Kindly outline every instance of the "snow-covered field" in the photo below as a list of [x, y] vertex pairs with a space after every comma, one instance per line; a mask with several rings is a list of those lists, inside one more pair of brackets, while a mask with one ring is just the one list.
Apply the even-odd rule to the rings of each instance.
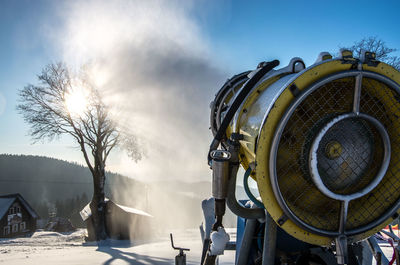
[[[84, 242], [85, 230], [82, 229], [72, 233], [62, 233], [39, 231], [29, 238], [7, 239], [0, 239], [0, 264], [15, 265], [40, 264], [45, 265], [52, 265], [56, 264], [63, 265], [81, 264], [83, 265], [100, 264], [105, 265], [136, 264], [158, 264], [163, 265], [170, 264], [174, 264], [174, 258], [179, 252], [172, 249], [170, 244], [168, 232], [167, 234], [152, 242], [137, 242], [132, 244], [125, 241], [118, 241], [114, 240], [108, 241], [100, 246], [96, 244], [88, 244]], [[187, 255], [187, 264], [199, 264], [201, 255], [202, 246], [198, 228], [188, 230], [172, 231], [174, 236], [175, 245], [180, 247], [191, 248]], [[234, 264], [234, 251], [226, 251], [224, 256], [220, 260], [220, 264]]]
[[[172, 249], [168, 233], [150, 242], [138, 242], [130, 243], [126, 241], [111, 240], [98, 245], [94, 243], [85, 243], [84, 238], [86, 230], [82, 229], [72, 233], [63, 233], [40, 231], [37, 232], [31, 237], [11, 239], [0, 239], [0, 264], [15, 265], [24, 265], [31, 264], [52, 265], [56, 264], [63, 265], [90, 265], [95, 264], [108, 265], [137, 264], [150, 264], [161, 265], [174, 264], [174, 258], [179, 252]], [[181, 247], [190, 248], [190, 252], [186, 252], [187, 256], [187, 264], [200, 264], [202, 246], [198, 229], [189, 229], [187, 230], [177, 230], [173, 231], [175, 245]], [[225, 255], [220, 257], [219, 264], [228, 265], [234, 264], [234, 251], [225, 251]], [[383, 244], [383, 250], [386, 256], [390, 259], [393, 250], [387, 244]], [[231, 240], [235, 240], [234, 229], [229, 229]]]

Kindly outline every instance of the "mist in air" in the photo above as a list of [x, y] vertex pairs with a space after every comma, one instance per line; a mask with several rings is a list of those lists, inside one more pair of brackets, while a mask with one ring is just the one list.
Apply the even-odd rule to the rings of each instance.
[[[120, 126], [137, 136], [144, 147], [145, 157], [136, 164], [122, 151], [115, 150], [108, 162], [106, 169], [146, 182], [156, 182], [144, 190], [138, 190], [133, 187], [113, 191], [115, 198], [124, 201], [131, 201], [130, 205], [149, 212], [155, 217], [155, 223], [163, 222], [167, 226], [192, 226], [201, 222], [200, 200], [209, 196], [209, 182], [211, 173], [206, 160], [211, 134], [209, 128], [210, 102], [227, 77], [223, 70], [219, 69], [195, 20], [189, 16], [192, 5], [190, 1], [98, 1], [73, 2], [67, 1], [60, 12], [63, 23], [62, 29], [56, 28], [51, 36], [55, 42], [56, 48], [60, 50], [62, 59], [69, 65], [78, 68], [82, 65], [86, 65], [95, 78], [95, 83], [102, 93], [105, 103], [112, 107], [112, 112]], [[177, 186], [175, 180], [186, 182], [202, 182], [202, 185]]]
[[107, 166], [109, 170], [116, 171], [143, 181], [148, 181], [172, 178], [187, 181], [208, 180], [210, 175], [206, 162], [207, 147], [211, 138], [209, 129], [209, 104], [218, 88], [226, 78], [226, 74], [216, 68], [198, 26], [188, 15], [191, 7], [190, 2], [160, 1], [89, 1], [85, 2], [67, 2], [61, 14], [65, 24], [64, 28], [54, 36], [61, 51], [63, 59], [67, 64], [76, 66], [88, 64], [95, 77], [96, 85], [101, 89], [106, 103], [112, 107], [117, 115], [119, 124], [140, 138], [146, 150], [146, 158], [136, 164], [121, 152], [115, 152]]

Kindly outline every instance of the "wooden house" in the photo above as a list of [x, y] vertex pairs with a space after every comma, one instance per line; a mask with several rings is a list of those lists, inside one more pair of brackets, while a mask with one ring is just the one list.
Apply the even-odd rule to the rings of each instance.
[[33, 233], [36, 229], [36, 222], [39, 216], [23, 197], [19, 194], [12, 194], [0, 196], [0, 238], [7, 238], [21, 236], [25, 236]]
[[[106, 197], [106, 229], [107, 235], [111, 238], [125, 240], [130, 240], [143, 239], [147, 237], [150, 233], [150, 223], [152, 219], [151, 215], [143, 211], [129, 207], [117, 204]], [[91, 216], [90, 202], [81, 210], [80, 214], [84, 222], [86, 223], [89, 235], [95, 233], [90, 233], [89, 231], [94, 231], [93, 222]], [[90, 240], [96, 240], [93, 238], [87, 238]]]

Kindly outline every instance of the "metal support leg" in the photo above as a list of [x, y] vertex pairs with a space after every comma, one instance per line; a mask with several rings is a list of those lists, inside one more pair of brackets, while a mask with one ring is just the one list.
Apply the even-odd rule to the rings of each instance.
[[[373, 254], [366, 240], [365, 240], [349, 246], [349, 252], [351, 252], [354, 256], [358, 257], [356, 258], [359, 264], [364, 265], [372, 265], [372, 262]], [[350, 264], [357, 264], [357, 263], [351, 263], [351, 261], [350, 260]]]
[[248, 219], [246, 223], [245, 229], [242, 241], [238, 259], [237, 265], [247, 265], [248, 263], [248, 259], [251, 247], [252, 240], [254, 236], [255, 231], [257, 224], [257, 220], [255, 219]]
[[277, 229], [276, 224], [268, 212], [266, 212], [265, 221], [265, 226], [264, 243], [263, 250], [262, 265], [274, 265], [275, 263], [275, 253], [276, 249]]

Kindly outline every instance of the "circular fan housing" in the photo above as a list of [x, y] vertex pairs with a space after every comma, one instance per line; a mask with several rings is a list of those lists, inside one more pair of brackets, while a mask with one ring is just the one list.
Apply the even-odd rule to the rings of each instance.
[[[240, 108], [227, 132], [228, 138], [231, 133], [237, 133], [242, 135], [240, 154], [241, 163], [245, 169], [251, 165], [253, 169], [252, 176], [257, 182], [261, 198], [266, 208], [277, 224], [294, 237], [312, 244], [330, 245], [335, 238], [344, 235], [349, 242], [356, 242], [373, 234], [397, 217], [400, 203], [400, 73], [392, 67], [380, 62], [360, 61], [353, 58], [339, 58], [335, 59], [324, 59], [309, 67], [297, 72], [293, 66], [268, 73], [253, 89]], [[229, 106], [231, 100], [220, 101], [219, 106]]]

